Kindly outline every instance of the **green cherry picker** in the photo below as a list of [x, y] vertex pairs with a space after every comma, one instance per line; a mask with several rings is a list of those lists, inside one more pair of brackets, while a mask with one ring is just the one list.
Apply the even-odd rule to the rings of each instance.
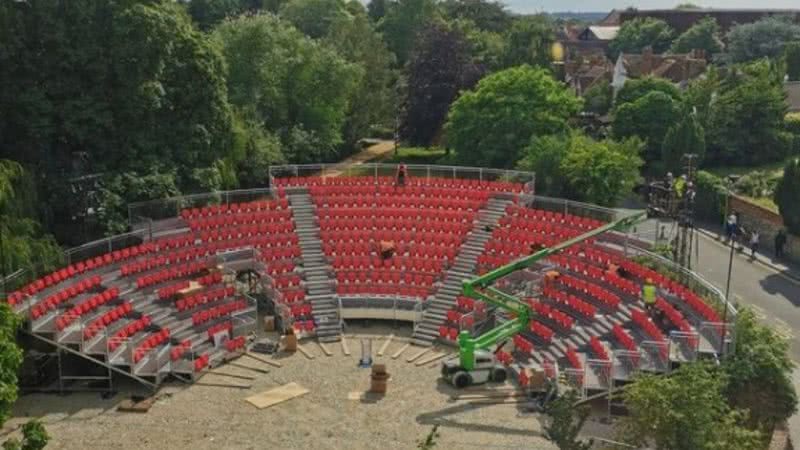
[[541, 260], [579, 243], [609, 231], [624, 231], [646, 218], [646, 213], [642, 212], [629, 215], [551, 247], [542, 249], [532, 254], [495, 269], [473, 279], [463, 281], [463, 295], [482, 301], [510, 312], [514, 318], [479, 336], [473, 338], [467, 330], [462, 330], [458, 337], [459, 355], [443, 362], [442, 369], [442, 376], [455, 387], [462, 388], [491, 381], [496, 382], [504, 382], [507, 377], [506, 367], [498, 362], [490, 348], [501, 345], [506, 340], [529, 327], [533, 312], [527, 303], [492, 286], [495, 281], [516, 271], [527, 268]]

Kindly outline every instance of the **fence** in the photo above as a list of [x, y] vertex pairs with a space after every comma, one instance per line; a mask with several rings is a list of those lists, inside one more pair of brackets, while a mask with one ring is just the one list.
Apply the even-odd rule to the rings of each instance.
[[146, 227], [127, 233], [109, 237], [83, 244], [79, 246], [68, 249], [63, 253], [67, 264], [72, 264], [109, 253], [116, 250], [119, 250], [140, 244], [146, 240], [149, 240], [152, 236], [150, 227]]

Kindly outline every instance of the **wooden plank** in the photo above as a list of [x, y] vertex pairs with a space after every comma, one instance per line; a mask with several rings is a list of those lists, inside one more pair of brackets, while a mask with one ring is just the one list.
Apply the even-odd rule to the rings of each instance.
[[197, 386], [220, 387], [230, 388], [245, 389], [250, 389], [253, 385], [245, 385], [233, 384], [219, 383], [197, 382], [193, 384]]
[[525, 397], [527, 394], [524, 392], [519, 391], [517, 392], [501, 392], [497, 393], [475, 394], [467, 394], [457, 395], [452, 397], [453, 400], [484, 400], [495, 399], [512, 398]]
[[352, 355], [351, 354], [347, 340], [343, 334], [341, 337], [341, 345], [344, 355], [348, 356]]
[[425, 348], [416, 354], [406, 359], [406, 362], [410, 363], [416, 360], [431, 350], [431, 348]]
[[329, 357], [333, 356], [333, 354], [327, 347], [323, 342], [317, 341], [318, 344], [321, 349], [325, 355]]
[[278, 362], [272, 361], [262, 357], [253, 354], [248, 352], [243, 355], [247, 356], [255, 360], [278, 368], [282, 367], [282, 365]]
[[419, 361], [414, 364], [417, 366], [421, 366], [438, 360], [443, 358], [449, 354], [445, 352], [441, 352], [443, 353], [438, 353], [419, 360]]
[[310, 353], [307, 349], [305, 349], [302, 345], [298, 344], [297, 347], [298, 351], [300, 351], [304, 356], [310, 360], [312, 360], [314, 359], [314, 355]]
[[208, 374], [238, 379], [246, 380], [250, 381], [255, 380], [255, 377], [246, 376], [242, 375], [238, 375], [225, 372], [217, 371], [209, 371]]
[[245, 398], [245, 400], [259, 409], [264, 409], [306, 394], [310, 392], [309, 390], [294, 382]]
[[388, 346], [391, 342], [394, 336], [394, 334], [390, 334], [379, 350], [377, 354], [377, 356], [383, 356], [384, 353]]
[[245, 365], [237, 363], [229, 362], [231, 363], [227, 363], [228, 365], [239, 368], [259, 373], [266, 374], [270, 373], [269, 370], [268, 370], [252, 367]]
[[410, 343], [406, 343], [391, 356], [393, 358], [391, 359], [396, 359], [400, 357], [400, 356], [410, 345]]

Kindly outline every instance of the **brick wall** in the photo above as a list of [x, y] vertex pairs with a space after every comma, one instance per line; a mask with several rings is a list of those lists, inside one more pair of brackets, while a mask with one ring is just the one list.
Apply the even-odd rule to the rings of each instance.
[[[760, 244], [761, 248], [768, 252], [769, 257], [774, 254], [774, 237], [781, 228], [784, 228], [782, 217], [776, 213], [760, 206], [752, 203], [745, 199], [737, 196], [731, 196], [729, 203], [729, 211], [734, 211], [739, 213], [740, 220], [739, 224], [748, 232], [757, 229], [761, 235]], [[784, 249], [786, 256], [792, 261], [800, 263], [800, 237], [789, 234], [787, 237], [787, 243]]]

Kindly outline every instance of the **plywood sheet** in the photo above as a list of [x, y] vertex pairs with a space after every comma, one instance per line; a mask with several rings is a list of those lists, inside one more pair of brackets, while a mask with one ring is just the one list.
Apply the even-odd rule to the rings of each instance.
[[294, 382], [245, 398], [245, 400], [259, 409], [264, 409], [306, 394], [310, 392], [309, 390]]

